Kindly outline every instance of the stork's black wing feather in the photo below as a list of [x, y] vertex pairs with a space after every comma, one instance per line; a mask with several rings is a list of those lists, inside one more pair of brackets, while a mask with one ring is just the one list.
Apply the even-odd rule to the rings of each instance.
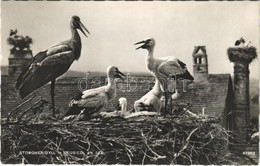
[[235, 42], [235, 46], [237, 46], [241, 44], [240, 40], [238, 40]]
[[18, 77], [16, 81], [16, 89], [20, 89], [19, 88], [22, 84], [26, 77], [30, 72], [30, 68], [32, 65], [40, 62], [46, 58], [46, 52], [48, 51], [44, 51], [40, 52], [35, 56], [33, 58], [27, 66], [21, 73]]
[[185, 69], [185, 73], [184, 74], [176, 75], [176, 79], [183, 78], [183, 79], [194, 80], [193, 76], [192, 76], [186, 68], [186, 64], [179, 60], [178, 61], [178, 62], [181, 67], [181, 68]]
[[74, 97], [71, 99], [78, 100], [82, 99], [83, 92], [78, 93], [75, 97]]
[[181, 67], [181, 68], [185, 69], [186, 68], [186, 64], [179, 60], [178, 61], [178, 62]]
[[57, 65], [55, 66], [46, 66], [39, 68], [35, 69], [35, 72], [32, 72], [26, 73], [26, 77], [24, 78], [22, 83], [20, 87], [19, 88], [21, 98], [23, 98], [30, 94], [30, 93], [44, 85], [53, 80], [57, 78], [56, 77], [60, 75], [60, 73], [65, 73], [63, 72], [67, 71], [70, 66], [70, 65], [65, 66], [63, 65]]
[[97, 107], [86, 107], [84, 111], [84, 115], [86, 116], [90, 116], [95, 113], [99, 111], [103, 106], [101, 105]]
[[[26, 70], [21, 73], [16, 82], [16, 86], [18, 90], [19, 89], [21, 97], [23, 98], [25, 97], [32, 92], [37, 89], [49, 82], [54, 80], [58, 77], [63, 74], [67, 71], [74, 60], [74, 55], [72, 51], [64, 51], [63, 47], [57, 47], [56, 49], [52, 47], [52, 49], [38, 53], [27, 67]], [[48, 51], [54, 53], [55, 51], [55, 54], [48, 54]], [[58, 48], [62, 52], [58, 53]]]
[[83, 107], [79, 107], [76, 105], [72, 105], [74, 106], [69, 107], [69, 109], [65, 114], [64, 116], [76, 115], [80, 114], [81, 110], [85, 109]]
[[139, 103], [138, 107], [142, 108], [139, 110], [141, 111], [151, 111], [151, 106], [145, 105], [145, 104], [141, 102], [142, 103]]

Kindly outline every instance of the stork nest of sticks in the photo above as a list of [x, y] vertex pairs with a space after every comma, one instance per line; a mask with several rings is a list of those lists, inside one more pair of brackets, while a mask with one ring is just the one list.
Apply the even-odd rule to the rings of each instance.
[[27, 124], [23, 123], [17, 124], [2, 124], [2, 162], [11, 164], [20, 163], [41, 164], [45, 163], [50, 164], [146, 164], [236, 164], [235, 160], [241, 164], [246, 163], [252, 164], [245, 158], [229, 153], [228, 148], [230, 133], [218, 124], [211, 121], [193, 117], [188, 114], [184, 113], [180, 115], [170, 115], [166, 117], [157, 116], [149, 117], [141, 117], [133, 119], [125, 119], [116, 117], [101, 119], [93, 119], [87, 122], [75, 122], [71, 123], [57, 122], [47, 122], [39, 124]]
[[255, 47], [251, 46], [249, 47], [232, 47], [228, 48], [227, 52], [230, 60], [232, 62], [250, 63], [257, 57], [257, 52]]

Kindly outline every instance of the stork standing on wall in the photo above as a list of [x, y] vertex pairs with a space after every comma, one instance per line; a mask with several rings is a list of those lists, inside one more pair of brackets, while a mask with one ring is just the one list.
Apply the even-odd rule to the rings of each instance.
[[9, 36], [12, 36], [17, 34], [17, 29], [13, 30], [11, 28]]
[[87, 90], [80, 93], [73, 99], [71, 101], [69, 105], [69, 109], [67, 113], [65, 115], [64, 120], [66, 121], [76, 117], [80, 120], [85, 120], [83, 119], [95, 117], [100, 114], [103, 109], [103, 108], [108, 102], [116, 97], [116, 91], [115, 80], [116, 78], [120, 78], [122, 79], [126, 76], [118, 70], [118, 68], [114, 66], [109, 66], [107, 70], [108, 83], [104, 86], [98, 88], [92, 89]]
[[244, 47], [245, 41], [242, 36], [240, 39], [235, 42], [235, 46], [240, 46]]
[[173, 76], [177, 77], [174, 79], [184, 78], [182, 79], [194, 80], [194, 79], [191, 75], [187, 69], [185, 64], [178, 59], [172, 56], [160, 58], [154, 58], [153, 53], [154, 53], [155, 41], [153, 38], [152, 38], [136, 43], [135, 44], [135, 45], [140, 44], [144, 44], [139, 47], [135, 49], [141, 49], [139, 48], [145, 49], [149, 52], [148, 53], [146, 57], [146, 65], [147, 67], [153, 75], [159, 79], [162, 86], [161, 87], [163, 90], [165, 97], [165, 112], [163, 113], [166, 113], [167, 107], [167, 96], [166, 92], [168, 88], [167, 87], [167, 83], [166, 83], [168, 78], [172, 78]]
[[61, 42], [50, 47], [40, 52], [34, 57], [25, 70], [21, 73], [17, 79], [16, 84], [16, 88], [19, 89], [21, 97], [23, 98], [30, 94], [30, 93], [51, 81], [51, 93], [53, 114], [55, 118], [55, 108], [54, 95], [55, 79], [65, 73], [69, 68], [74, 61], [79, 59], [81, 52], [81, 40], [77, 30], [78, 29], [87, 37], [85, 31], [90, 34], [86, 28], [81, 22], [79, 16], [74, 16], [71, 18], [70, 27], [72, 36], [71, 39]]
[[156, 77], [155, 84], [152, 90], [150, 91], [142, 97], [139, 100], [135, 101], [134, 106], [136, 112], [145, 111], [151, 111], [159, 113], [160, 112], [162, 103], [160, 99], [162, 96], [162, 91], [160, 86], [160, 82]]

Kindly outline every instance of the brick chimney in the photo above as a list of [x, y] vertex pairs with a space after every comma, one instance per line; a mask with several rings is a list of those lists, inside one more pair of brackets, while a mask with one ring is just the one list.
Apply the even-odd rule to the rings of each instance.
[[33, 57], [32, 52], [30, 48], [30, 46], [33, 42], [32, 38], [28, 37], [30, 36], [24, 36], [16, 34], [18, 33], [17, 29], [13, 30], [11, 28], [9, 37], [7, 39], [7, 43], [13, 47], [10, 50], [10, 55], [8, 59], [9, 61], [8, 74], [11, 75], [19, 75], [27, 66]]
[[33, 57], [32, 52], [31, 50], [19, 50], [11, 49], [10, 51], [10, 55], [8, 59], [9, 61], [9, 67], [8, 71], [9, 75], [19, 75], [26, 67], [29, 63]]
[[240, 135], [241, 133], [241, 138], [246, 139], [247, 132], [247, 128], [249, 125], [250, 118], [250, 114], [249, 81], [249, 65], [252, 61], [254, 59], [257, 57], [256, 48], [252, 46], [250, 47], [232, 47], [228, 48], [228, 54], [230, 61], [234, 63], [234, 117], [234, 128]]

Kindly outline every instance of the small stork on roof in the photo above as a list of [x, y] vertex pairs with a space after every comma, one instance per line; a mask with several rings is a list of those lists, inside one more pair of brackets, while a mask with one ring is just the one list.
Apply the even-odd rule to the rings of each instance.
[[11, 28], [9, 36], [10, 35], [11, 36], [16, 35], [18, 31], [16, 30], [18, 29], [12, 30]]
[[38, 53], [31, 61], [27, 67], [19, 76], [16, 81], [16, 87], [20, 92], [21, 98], [24, 98], [35, 90], [46, 84], [51, 81], [51, 93], [52, 103], [53, 115], [55, 118], [55, 108], [54, 95], [55, 79], [65, 73], [70, 67], [74, 60], [78, 60], [80, 56], [81, 52], [81, 40], [77, 30], [78, 29], [87, 37], [86, 32], [85, 34], [84, 30], [88, 33], [90, 32], [86, 28], [81, 22], [79, 16], [74, 16], [71, 18], [70, 27], [72, 36], [71, 39], [61, 42], [50, 47]]
[[240, 39], [235, 42], [235, 46], [244, 46], [245, 41], [242, 36]]
[[178, 59], [172, 56], [165, 57], [161, 58], [154, 58], [153, 52], [154, 54], [155, 40], [152, 38], [136, 43], [135, 44], [135, 45], [140, 44], [144, 44], [139, 47], [135, 49], [141, 49], [139, 48], [145, 49], [149, 52], [146, 56], [146, 65], [148, 69], [155, 77], [159, 79], [162, 86], [161, 87], [164, 93], [165, 97], [165, 112], [163, 113], [166, 113], [167, 107], [167, 99], [166, 90], [168, 89], [167, 84], [167, 80], [168, 78], [183, 79], [194, 80], [193, 76], [191, 75], [187, 69], [186, 64], [181, 61]]
[[77, 116], [78, 120], [82, 120], [89, 119], [95, 117], [100, 114], [104, 107], [108, 102], [116, 97], [116, 92], [115, 79], [117, 78], [124, 79], [125, 75], [119, 71], [117, 67], [113, 66], [109, 66], [107, 70], [107, 73], [108, 81], [107, 85], [97, 88], [93, 89], [89, 89], [80, 93], [73, 99], [71, 101], [69, 105], [69, 109], [64, 118], [65, 121], [73, 119], [69, 117], [73, 117]]

